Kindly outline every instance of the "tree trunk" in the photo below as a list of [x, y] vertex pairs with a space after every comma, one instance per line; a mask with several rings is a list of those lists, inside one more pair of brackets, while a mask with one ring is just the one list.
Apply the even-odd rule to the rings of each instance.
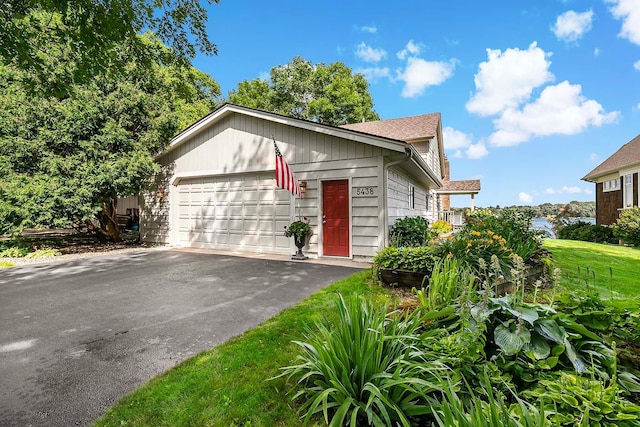
[[95, 230], [98, 238], [103, 241], [120, 242], [121, 240], [120, 232], [116, 218], [117, 206], [117, 199], [113, 199], [108, 202], [104, 202], [101, 210], [97, 215], [98, 220], [100, 223], [100, 227]]

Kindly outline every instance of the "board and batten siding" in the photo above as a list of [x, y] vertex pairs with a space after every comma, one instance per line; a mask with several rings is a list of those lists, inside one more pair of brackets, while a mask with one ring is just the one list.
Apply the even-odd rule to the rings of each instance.
[[[161, 156], [159, 160], [163, 167], [163, 172], [154, 178], [156, 184], [144, 194], [141, 216], [141, 236], [144, 241], [160, 243], [172, 243], [170, 223], [174, 228], [178, 222], [177, 212], [177, 185], [180, 181], [208, 177], [242, 176], [260, 172], [272, 172], [276, 166], [272, 135], [274, 136], [284, 157], [296, 174], [298, 180], [307, 181], [307, 194], [294, 204], [294, 197], [290, 197], [290, 220], [300, 215], [309, 218], [314, 233], [305, 252], [311, 255], [318, 255], [319, 247], [321, 216], [320, 188], [322, 180], [349, 179], [351, 186], [351, 234], [352, 258], [371, 258], [382, 247], [384, 240], [383, 160], [391, 151], [370, 145], [236, 113], [232, 113], [222, 118], [189, 140]], [[352, 189], [357, 187], [374, 187], [374, 194], [369, 197], [355, 197]], [[158, 197], [159, 189], [164, 190], [166, 195], [162, 198]]]
[[[307, 182], [307, 191], [302, 199], [296, 201], [295, 215], [308, 218], [314, 233], [305, 252], [312, 255], [319, 255], [319, 242], [322, 237], [320, 226], [322, 221], [321, 198], [321, 186], [323, 181], [346, 179], [350, 180], [351, 221], [351, 254], [354, 259], [370, 259], [382, 248], [384, 243], [383, 218], [380, 207], [384, 206], [381, 175], [383, 166], [381, 152], [375, 157], [370, 157], [355, 159], [293, 165], [297, 178]], [[367, 187], [373, 189], [373, 194], [369, 196], [357, 196], [353, 190], [359, 187]]]
[[170, 181], [173, 174], [173, 166], [170, 164], [162, 164], [160, 172], [150, 178], [150, 182], [147, 187], [149, 190], [143, 191], [139, 199], [140, 203], [140, 241], [157, 244], [170, 244], [170, 204], [173, 198], [178, 196], [172, 188]]
[[[426, 195], [429, 190], [425, 188], [402, 172], [397, 166], [390, 168], [388, 172], [387, 183], [388, 190], [387, 194], [388, 200], [388, 225], [393, 225], [396, 220], [409, 216], [421, 216], [427, 218], [431, 223], [432, 218], [426, 208]], [[414, 208], [410, 208], [410, 189], [412, 186], [415, 190]], [[432, 200], [430, 202], [430, 207], [433, 206], [434, 199], [431, 195]]]

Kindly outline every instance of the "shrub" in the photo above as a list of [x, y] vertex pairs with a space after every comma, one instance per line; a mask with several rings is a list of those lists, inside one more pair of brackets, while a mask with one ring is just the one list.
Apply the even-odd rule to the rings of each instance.
[[454, 259], [445, 258], [436, 263], [430, 276], [428, 288], [419, 290], [412, 288], [419, 301], [420, 305], [431, 311], [438, 310], [455, 303], [462, 293], [475, 291], [476, 287], [476, 277], [466, 271], [461, 267], [459, 262]]
[[57, 249], [53, 248], [44, 248], [42, 249], [38, 249], [25, 255], [25, 258], [37, 259], [38, 258], [48, 258], [57, 256], [61, 256], [61, 252]]
[[482, 258], [487, 265], [492, 256], [496, 256], [499, 262], [501, 270], [508, 272], [512, 263], [512, 257], [513, 251], [507, 247], [507, 243], [506, 239], [490, 230], [479, 231], [464, 229], [455, 233], [446, 241], [434, 246], [434, 255], [440, 258], [452, 257], [459, 261], [463, 267], [482, 279], [487, 279], [485, 271], [481, 267], [483, 263], [478, 260]]
[[533, 213], [524, 213], [514, 208], [505, 208], [497, 216], [488, 210], [482, 209], [474, 211], [468, 211], [465, 215], [465, 224], [464, 231], [490, 232], [505, 239], [505, 246], [518, 255], [526, 262], [537, 252], [541, 249], [542, 245], [541, 233], [533, 228]]
[[372, 268], [374, 276], [378, 277], [379, 270], [383, 268], [394, 269], [402, 269], [417, 272], [431, 272], [438, 258], [431, 247], [418, 247], [414, 248], [408, 247], [401, 248], [395, 247], [388, 247], [374, 255]]
[[400, 247], [416, 247], [428, 244], [431, 238], [428, 221], [422, 217], [405, 217], [396, 220], [392, 227], [390, 229], [390, 242], [391, 246]]
[[443, 220], [438, 220], [431, 225], [430, 230], [432, 234], [436, 237], [440, 236], [449, 232], [452, 230], [452, 225], [447, 222]]
[[636, 207], [623, 210], [619, 218], [613, 227], [614, 235], [624, 242], [632, 244], [635, 246], [640, 246], [640, 207]]
[[29, 248], [14, 246], [6, 249], [1, 252], [0, 253], [0, 257], [17, 258], [23, 257], [27, 255], [30, 251]]
[[616, 243], [617, 239], [615, 236], [611, 227], [604, 226], [581, 221], [577, 221], [577, 222], [566, 225], [558, 231], [557, 237], [560, 239], [584, 241], [596, 243]]
[[304, 415], [305, 424], [313, 416], [322, 414], [326, 423], [333, 426], [390, 425], [416, 425], [416, 418], [432, 412], [427, 394], [436, 391], [442, 391], [447, 380], [440, 373], [436, 363], [424, 359], [423, 354], [419, 347], [423, 341], [419, 331], [421, 324], [419, 316], [387, 315], [386, 308], [374, 306], [369, 302], [352, 299], [346, 302], [341, 296], [337, 303], [339, 321], [335, 323], [326, 320], [317, 324], [317, 332], [307, 335], [307, 342], [294, 342], [301, 347], [301, 354], [295, 359], [299, 364], [282, 368], [283, 375], [296, 380], [299, 390], [293, 399], [303, 398], [300, 410]]

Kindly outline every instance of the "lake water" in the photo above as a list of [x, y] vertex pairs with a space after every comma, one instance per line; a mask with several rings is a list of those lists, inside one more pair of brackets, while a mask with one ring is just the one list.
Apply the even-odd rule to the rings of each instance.
[[[533, 229], [547, 231], [551, 237], [556, 238], [552, 230], [551, 224], [547, 220], [546, 218], [533, 218]], [[579, 220], [585, 222], [592, 223], [590, 224], [595, 224], [595, 218], [589, 217], [584, 217], [580, 218], [575, 218], [575, 222]]]

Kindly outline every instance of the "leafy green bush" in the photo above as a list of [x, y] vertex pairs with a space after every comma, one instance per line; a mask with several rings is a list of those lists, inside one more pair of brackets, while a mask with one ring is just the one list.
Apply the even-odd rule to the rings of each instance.
[[539, 427], [552, 426], [546, 418], [545, 412], [538, 410], [530, 404], [515, 396], [516, 404], [509, 404], [501, 393], [496, 393], [493, 389], [490, 379], [485, 372], [480, 388], [480, 394], [470, 390], [470, 399], [466, 401], [462, 399], [453, 387], [448, 387], [443, 394], [441, 401], [438, 406], [434, 408], [434, 416], [438, 426], [443, 427]]
[[626, 243], [632, 244], [635, 246], [640, 246], [640, 207], [636, 207], [623, 210], [619, 218], [613, 226], [614, 235]]
[[451, 235], [449, 239], [433, 246], [433, 251], [434, 255], [440, 258], [454, 258], [459, 261], [464, 268], [483, 280], [487, 279], [487, 272], [482, 268], [483, 262], [479, 261], [481, 258], [485, 264], [494, 256], [498, 259], [501, 270], [508, 272], [512, 264], [512, 258], [513, 252], [507, 245], [506, 239], [490, 230], [484, 230], [480, 231], [472, 230], [462, 230]]
[[61, 254], [60, 250], [53, 248], [45, 248], [41, 249], [38, 249], [25, 255], [25, 258], [35, 259], [42, 258], [48, 258], [58, 256], [62, 255]]
[[349, 425], [353, 427], [364, 425], [388, 426], [393, 425], [415, 425], [418, 417], [431, 413], [431, 403], [426, 394], [443, 390], [447, 378], [435, 362], [427, 360], [420, 349], [423, 343], [419, 330], [421, 322], [417, 315], [404, 316], [387, 314], [385, 307], [375, 307], [369, 302], [352, 299], [347, 302], [340, 296], [337, 305], [339, 320], [336, 324], [326, 320], [316, 324], [317, 332], [308, 334], [305, 342], [294, 342], [301, 347], [301, 353], [296, 359], [298, 364], [282, 368], [282, 374], [297, 382], [299, 391], [295, 394], [294, 399], [303, 398], [300, 410], [304, 415], [304, 421], [308, 422], [314, 415], [323, 415], [326, 423], [335, 426]]
[[430, 226], [430, 232], [436, 237], [440, 236], [449, 232], [452, 230], [452, 225], [447, 222], [443, 220], [439, 220], [435, 222]]
[[0, 253], [0, 257], [17, 258], [23, 257], [30, 253], [30, 249], [28, 248], [16, 246], [11, 246], [13, 247], [9, 247], [1, 252]]
[[526, 262], [537, 252], [541, 249], [542, 245], [541, 233], [533, 228], [532, 213], [524, 213], [514, 208], [505, 208], [497, 215], [483, 209], [465, 212], [465, 224], [464, 231], [469, 232], [473, 231], [480, 232], [490, 232], [505, 239], [504, 245], [519, 256]]
[[582, 221], [578, 221], [573, 223], [568, 224], [559, 230], [557, 236], [560, 239], [584, 241], [596, 243], [617, 243], [617, 239], [615, 236], [611, 227], [603, 226]]
[[418, 290], [413, 287], [413, 291], [416, 295], [421, 306], [432, 311], [438, 310], [455, 303], [455, 302], [463, 293], [467, 293], [475, 291], [476, 285], [476, 277], [465, 270], [461, 267], [459, 262], [445, 257], [444, 259], [436, 263], [430, 277], [428, 287]]
[[631, 427], [640, 425], [640, 406], [625, 400], [622, 392], [616, 385], [615, 381], [607, 384], [602, 381], [568, 372], [558, 372], [541, 379], [533, 389], [523, 392], [524, 396], [544, 403], [544, 409], [550, 413], [550, 420], [554, 426], [576, 426]]
[[391, 246], [400, 247], [418, 247], [428, 244], [431, 238], [428, 221], [422, 217], [417, 216], [415, 217], [406, 217], [397, 219], [390, 229], [389, 233]]
[[377, 277], [381, 268], [396, 269], [402, 269], [417, 272], [431, 272], [438, 258], [431, 247], [388, 247], [374, 255], [372, 268], [374, 276]]

